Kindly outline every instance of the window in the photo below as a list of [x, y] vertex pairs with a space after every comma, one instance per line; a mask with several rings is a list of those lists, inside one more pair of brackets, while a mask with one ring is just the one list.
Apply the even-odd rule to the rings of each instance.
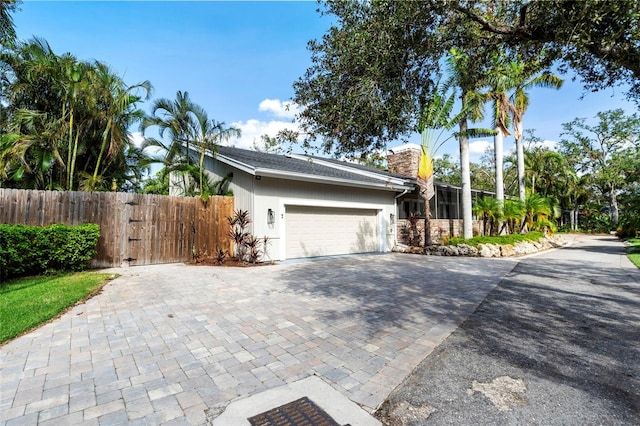
[[399, 219], [407, 219], [409, 215], [413, 213], [417, 213], [420, 218], [424, 218], [425, 212], [424, 204], [423, 200], [419, 199], [405, 199], [399, 203]]

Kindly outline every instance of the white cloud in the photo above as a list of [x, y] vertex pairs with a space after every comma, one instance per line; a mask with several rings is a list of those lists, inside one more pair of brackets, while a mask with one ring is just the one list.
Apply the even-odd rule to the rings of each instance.
[[129, 139], [136, 147], [140, 148], [145, 139], [144, 135], [140, 132], [133, 132], [128, 134], [129, 138]]
[[559, 145], [557, 141], [547, 140], [542, 140], [544, 141], [534, 142], [528, 141], [524, 143], [525, 150], [527, 147], [530, 149], [534, 147], [539, 147], [546, 148], [553, 151], [557, 151], [559, 146], [557, 145]]
[[487, 149], [492, 147], [493, 143], [488, 141], [482, 140], [478, 140], [480, 141], [474, 141], [469, 143], [469, 150], [470, 154], [484, 154], [487, 150]]
[[284, 102], [278, 99], [264, 99], [259, 105], [259, 112], [269, 112], [279, 118], [284, 118], [293, 119], [299, 111], [298, 106], [294, 103], [290, 101], [286, 101]]
[[[142, 145], [146, 138], [142, 132], [133, 132], [129, 134], [129, 139], [137, 148], [141, 148]], [[152, 146], [147, 148], [143, 151], [148, 155], [155, 157], [163, 157], [165, 151], [161, 148]]]
[[295, 123], [275, 120], [266, 122], [255, 119], [250, 119], [245, 122], [239, 121], [231, 123], [231, 125], [240, 129], [241, 131], [241, 137], [230, 140], [226, 145], [247, 149], [252, 149], [254, 142], [260, 143], [260, 138], [263, 134], [267, 134], [271, 137], [275, 137], [278, 132], [285, 129], [299, 131], [298, 125]]

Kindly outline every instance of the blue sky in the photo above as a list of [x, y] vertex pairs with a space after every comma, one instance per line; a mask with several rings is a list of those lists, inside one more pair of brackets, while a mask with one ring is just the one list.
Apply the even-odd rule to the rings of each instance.
[[[308, 40], [321, 38], [330, 24], [330, 18], [320, 16], [315, 2], [282, 1], [228, 2], [112, 1], [108, 2], [74, 1], [63, 2], [26, 0], [14, 16], [18, 37], [23, 40], [36, 36], [45, 38], [57, 54], [68, 52], [83, 60], [96, 59], [107, 63], [131, 85], [148, 79], [154, 87], [153, 99], [161, 97], [173, 99], [177, 90], [188, 91], [192, 99], [206, 109], [210, 117], [241, 128], [243, 136], [231, 144], [241, 147], [247, 147], [264, 132], [274, 136], [277, 131], [287, 127], [296, 127], [291, 121], [293, 113], [283, 108], [293, 94], [292, 84], [310, 66], [310, 54], [306, 48]], [[570, 82], [571, 76], [566, 76], [565, 86], [561, 90], [539, 89], [531, 91], [531, 105], [524, 118], [525, 128], [535, 128], [537, 136], [549, 141], [560, 140], [561, 124], [577, 117], [591, 118], [599, 111], [623, 107], [629, 114], [638, 111], [634, 105], [624, 100], [624, 91], [620, 88], [594, 94], [588, 92], [583, 100], [579, 99], [583, 92], [580, 81]], [[477, 140], [472, 143], [472, 161], [478, 161], [490, 141]], [[449, 153], [457, 158], [457, 142], [450, 139], [437, 154]], [[514, 138], [505, 138], [505, 150], [510, 150]], [[411, 139], [419, 143], [419, 135]], [[148, 104], [142, 107], [148, 111]]]

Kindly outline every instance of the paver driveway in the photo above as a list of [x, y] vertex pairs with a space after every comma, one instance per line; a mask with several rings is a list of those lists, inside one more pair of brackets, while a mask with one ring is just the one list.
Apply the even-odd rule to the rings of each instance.
[[147, 423], [201, 424], [231, 401], [316, 374], [336, 389], [371, 412], [418, 364], [472, 312], [499, 280], [517, 264], [511, 260], [433, 257], [387, 254], [248, 268], [198, 267], [173, 264], [120, 269], [122, 276], [106, 286], [102, 293], [43, 327], [0, 348], [0, 424], [92, 424]]

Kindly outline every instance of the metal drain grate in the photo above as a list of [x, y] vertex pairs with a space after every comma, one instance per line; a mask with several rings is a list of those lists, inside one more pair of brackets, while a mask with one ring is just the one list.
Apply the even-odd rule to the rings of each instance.
[[249, 418], [248, 419], [252, 426], [341, 426], [335, 421], [328, 414], [307, 397], [304, 397], [299, 399], [262, 413]]

